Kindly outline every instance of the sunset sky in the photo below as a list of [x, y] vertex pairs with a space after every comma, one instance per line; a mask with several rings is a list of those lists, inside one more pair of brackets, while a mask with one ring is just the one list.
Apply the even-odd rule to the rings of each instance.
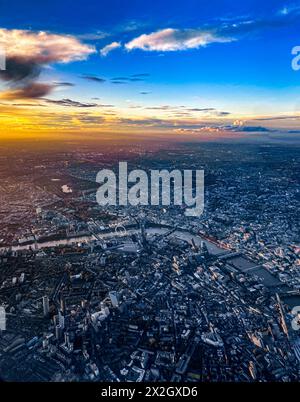
[[94, 0], [54, 0], [47, 2], [28, 0], [0, 0], [0, 46], [6, 57], [6, 70], [0, 72], [0, 138], [38, 136], [53, 136], [76, 133], [81, 135], [109, 133], [117, 137], [119, 133], [153, 134], [158, 133], [199, 136], [204, 135], [220, 136], [225, 135], [280, 132], [287, 135], [298, 135], [300, 112], [300, 71], [294, 71], [291, 66], [293, 46], [300, 46], [300, 2], [248, 0], [241, 2], [188, 0], [184, 1]]

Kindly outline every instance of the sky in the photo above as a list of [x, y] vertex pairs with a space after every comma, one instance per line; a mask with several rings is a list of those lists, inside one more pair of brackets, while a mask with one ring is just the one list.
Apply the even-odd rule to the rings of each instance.
[[300, 2], [248, 0], [241, 2], [188, 0], [184, 1], [102, 0], [20, 1], [0, 0], [0, 55], [5, 55], [6, 69], [0, 72], [0, 138], [68, 135], [75, 133], [83, 138], [92, 133], [100, 136], [107, 132], [114, 138], [129, 133], [140, 135], [171, 134], [181, 136], [211, 136], [265, 134], [279, 132], [291, 137], [300, 134], [300, 71], [292, 69], [292, 49], [300, 44]]

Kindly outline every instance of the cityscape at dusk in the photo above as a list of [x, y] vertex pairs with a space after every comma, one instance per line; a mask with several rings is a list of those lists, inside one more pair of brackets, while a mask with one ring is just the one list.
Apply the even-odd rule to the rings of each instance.
[[300, 172], [300, 2], [294, 1], [165, 0], [148, 2], [139, 0], [91, 0], [13, 1], [0, 0], [0, 382], [39, 383], [97, 383], [101, 397], [159, 396], [153, 384], [160, 383], [161, 396], [185, 396], [198, 397], [203, 383], [249, 383], [300, 382], [300, 234], [299, 230]]

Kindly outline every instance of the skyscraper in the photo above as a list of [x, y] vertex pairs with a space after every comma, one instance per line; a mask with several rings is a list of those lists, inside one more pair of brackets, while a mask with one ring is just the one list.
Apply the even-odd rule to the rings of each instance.
[[119, 296], [118, 292], [114, 291], [110, 291], [109, 294], [110, 299], [113, 307], [118, 307], [119, 305]]
[[43, 313], [44, 317], [47, 317], [49, 314], [49, 300], [48, 296], [43, 296], [42, 301], [43, 299]]

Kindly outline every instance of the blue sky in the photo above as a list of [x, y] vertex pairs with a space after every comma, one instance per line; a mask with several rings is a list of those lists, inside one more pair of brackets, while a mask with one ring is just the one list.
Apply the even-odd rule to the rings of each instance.
[[[250, 123], [259, 126], [262, 122], [255, 123], [256, 119], [265, 119], [265, 125], [294, 130], [298, 125], [297, 115], [300, 103], [300, 73], [291, 68], [291, 49], [300, 43], [300, 2], [267, 1], [245, 1], [241, 2], [223, 1], [151, 1], [71, 1], [67, 0], [46, 2], [36, 1], [0, 0], [0, 28], [5, 30], [2, 42], [9, 47], [13, 41], [11, 32], [18, 29], [24, 45], [19, 55], [14, 52], [8, 53], [9, 60], [24, 60], [28, 42], [28, 32], [35, 36], [41, 31], [58, 36], [59, 47], [63, 39], [70, 36], [79, 43], [95, 50], [82, 54], [82, 49], [77, 50], [81, 56], [77, 58], [74, 52], [66, 61], [59, 53], [46, 62], [36, 55], [30, 59], [31, 47], [25, 57], [42, 69], [28, 84], [28, 77], [16, 80], [9, 74], [5, 75], [2, 84], [3, 100], [6, 105], [28, 102], [38, 106], [56, 107], [56, 112], [64, 115], [66, 107], [73, 111], [81, 102], [86, 110], [86, 116], [98, 117], [104, 125], [106, 120], [123, 125], [142, 126], [159, 127], [159, 120], [163, 120], [161, 127], [188, 130], [210, 127], [230, 127], [237, 119], [239, 126]], [[38, 42], [31, 36], [35, 50], [40, 48]], [[36, 82], [45, 86], [36, 90]], [[52, 85], [65, 82], [69, 85]], [[58, 103], [65, 98], [71, 101]], [[55, 42], [50, 51], [54, 53]], [[118, 122], [114, 116], [122, 117]]]

